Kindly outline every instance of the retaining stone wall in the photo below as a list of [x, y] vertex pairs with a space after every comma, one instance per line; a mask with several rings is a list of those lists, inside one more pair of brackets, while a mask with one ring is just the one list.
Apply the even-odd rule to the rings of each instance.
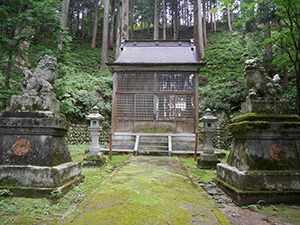
[[[67, 137], [66, 136], [67, 143], [72, 145], [85, 144], [91, 144], [91, 138], [89, 130], [88, 132], [88, 127], [87, 125], [75, 124], [71, 124], [68, 130]], [[103, 144], [109, 140], [110, 127], [106, 127], [105, 125], [101, 133], [100, 131], [99, 144]]]

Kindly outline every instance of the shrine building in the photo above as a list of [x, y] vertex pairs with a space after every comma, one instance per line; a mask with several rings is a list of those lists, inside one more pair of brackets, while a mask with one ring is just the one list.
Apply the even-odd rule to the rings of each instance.
[[[132, 149], [136, 152], [142, 151], [142, 136], [145, 141], [151, 137], [161, 137], [160, 140], [148, 140], [151, 142], [163, 142], [161, 139], [166, 137], [166, 150], [170, 154], [177, 149], [172, 142], [181, 137], [189, 137], [193, 139], [198, 131], [198, 79], [199, 69], [205, 65], [205, 63], [198, 63], [196, 55], [196, 51], [193, 40], [127, 40], [122, 42], [119, 55], [114, 63], [107, 63], [114, 76], [113, 85], [112, 131], [113, 137], [113, 148], [119, 148]], [[185, 150], [184, 144], [181, 143], [177, 150]], [[151, 148], [156, 149], [148, 144], [144, 149]]]

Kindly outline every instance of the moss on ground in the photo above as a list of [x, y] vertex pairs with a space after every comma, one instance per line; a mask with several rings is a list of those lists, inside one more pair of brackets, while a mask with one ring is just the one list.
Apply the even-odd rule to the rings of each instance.
[[195, 188], [195, 184], [190, 180], [181, 164], [176, 158], [160, 157], [130, 157], [130, 164], [126, 164], [116, 173], [115, 173], [102, 183], [76, 210], [63, 224], [98, 224], [100, 220], [104, 224], [206, 224], [228, 224], [227, 220], [214, 205], [201, 188], [199, 189]]
[[[59, 199], [34, 198], [6, 197], [0, 196], [0, 224], [60, 224], [62, 219], [68, 215], [79, 204], [91, 194], [93, 190], [99, 186], [112, 172], [116, 168], [130, 155], [117, 155], [113, 157], [111, 162], [106, 155], [107, 166], [102, 168], [92, 167], [83, 168], [82, 173], [85, 177], [85, 181], [76, 186], [64, 196]], [[90, 147], [89, 145], [79, 145], [75, 146], [70, 145], [69, 148], [73, 161], [82, 161], [85, 155], [84, 151]]]

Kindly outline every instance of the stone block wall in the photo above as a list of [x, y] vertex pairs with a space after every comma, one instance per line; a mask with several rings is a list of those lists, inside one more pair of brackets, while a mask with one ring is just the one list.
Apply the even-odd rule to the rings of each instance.
[[[85, 144], [90, 144], [91, 142], [91, 138], [89, 130], [88, 132], [88, 127], [87, 125], [75, 124], [71, 124], [68, 130], [67, 136], [66, 137], [67, 143], [72, 145]], [[100, 132], [99, 143], [102, 144], [110, 140], [109, 139], [110, 127], [108, 126], [104, 126], [104, 127], [101, 133]]]

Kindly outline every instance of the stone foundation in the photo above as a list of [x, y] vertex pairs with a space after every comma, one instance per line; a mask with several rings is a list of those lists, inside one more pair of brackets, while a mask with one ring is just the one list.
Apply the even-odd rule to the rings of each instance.
[[300, 126], [299, 117], [295, 115], [287, 115], [247, 114], [236, 118], [229, 128], [233, 135], [234, 139], [233, 145], [226, 164], [217, 164], [217, 183], [222, 188], [240, 205], [245, 205], [255, 203], [260, 200], [264, 200], [268, 203], [289, 202], [299, 202], [300, 186]]
[[251, 204], [256, 203], [260, 200], [264, 200], [267, 203], [299, 203], [300, 191], [300, 171], [241, 171], [234, 167], [230, 166], [227, 164], [217, 164], [217, 176], [216, 181], [219, 187], [221, 187], [227, 194], [231, 196], [236, 203], [240, 205], [247, 205]]
[[59, 115], [48, 111], [46, 112], [7, 112], [5, 111], [0, 114], [0, 165], [23, 165], [46, 166], [53, 166], [72, 161], [65, 138], [68, 126], [65, 118]]
[[[0, 165], [0, 189], [9, 189], [15, 196], [34, 197], [51, 197], [51, 192], [58, 190], [63, 194], [83, 179], [83, 177], [81, 174], [81, 162], [68, 162], [70, 163], [65, 163], [58, 166], [48, 167], [25, 165]], [[11, 185], [4, 185], [8, 183]]]

